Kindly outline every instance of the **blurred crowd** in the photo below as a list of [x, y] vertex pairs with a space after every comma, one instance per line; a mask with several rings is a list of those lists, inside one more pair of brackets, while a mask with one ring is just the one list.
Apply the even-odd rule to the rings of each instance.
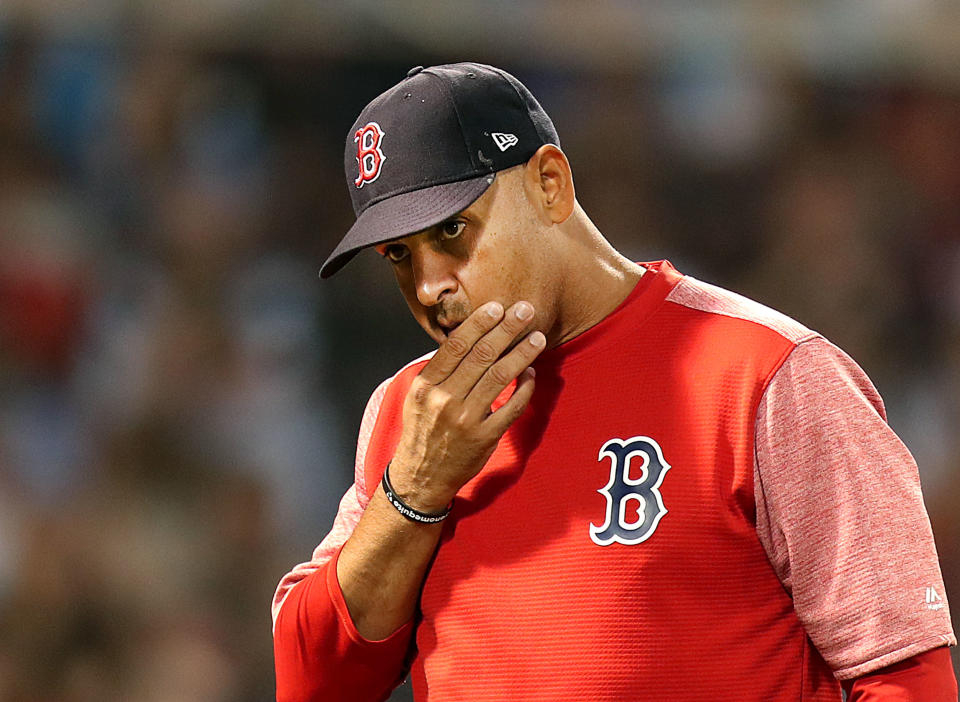
[[497, 56], [423, 55], [370, 58], [183, 46], [128, 36], [84, 41], [0, 27], [0, 702], [114, 700], [190, 702], [269, 700], [273, 695], [269, 604], [277, 580], [324, 536], [352, 475], [352, 441], [367, 397], [379, 381], [431, 345], [408, 316], [388, 270], [373, 256], [361, 256], [333, 280], [320, 283], [317, 268], [352, 221], [342, 170], [345, 132], [364, 103], [400, 78], [412, 64], [472, 58], [503, 64], [527, 83], [553, 117], [574, 169], [579, 199], [606, 236], [634, 260], [671, 259], [682, 271], [752, 296], [820, 331], [860, 361], [887, 401], [891, 423], [916, 455], [950, 595], [960, 600], [960, 247], [960, 75], [942, 82], [871, 73], [854, 79], [784, 65], [761, 69], [730, 51], [668, 56], [638, 67], [575, 69]]

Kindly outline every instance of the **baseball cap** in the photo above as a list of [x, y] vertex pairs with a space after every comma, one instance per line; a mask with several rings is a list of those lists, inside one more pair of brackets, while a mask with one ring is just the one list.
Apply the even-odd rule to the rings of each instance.
[[526, 162], [542, 144], [560, 144], [553, 122], [527, 88], [508, 72], [485, 64], [466, 62], [411, 69], [403, 80], [370, 102], [362, 111], [346, 137], [344, 165], [356, 221], [321, 267], [320, 274], [324, 279], [334, 274], [363, 248], [419, 231], [437, 224], [469, 206], [494, 182], [494, 173]]

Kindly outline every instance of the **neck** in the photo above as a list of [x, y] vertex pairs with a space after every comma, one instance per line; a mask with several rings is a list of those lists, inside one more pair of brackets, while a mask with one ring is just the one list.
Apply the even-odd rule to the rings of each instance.
[[562, 248], [565, 253], [554, 284], [557, 285], [555, 322], [547, 336], [548, 347], [555, 347], [577, 336], [598, 323], [611, 313], [632, 291], [645, 270], [616, 251], [577, 204], [573, 213], [561, 228], [566, 244]]

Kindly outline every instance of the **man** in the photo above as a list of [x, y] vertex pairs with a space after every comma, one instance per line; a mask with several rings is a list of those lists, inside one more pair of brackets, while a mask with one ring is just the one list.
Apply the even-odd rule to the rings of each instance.
[[550, 118], [522, 84], [500, 69], [468, 63], [417, 69], [365, 108], [348, 136], [345, 164], [357, 221], [320, 271], [330, 276], [361, 248], [373, 246], [388, 260], [415, 319], [439, 345], [438, 351], [405, 367], [374, 391], [361, 423], [354, 486], [345, 494], [335, 524], [312, 557], [281, 580], [273, 607], [278, 700], [383, 700], [409, 671], [419, 700], [840, 700], [841, 681], [851, 700], [956, 700], [957, 690], [947, 646], [956, 643], [913, 458], [885, 423], [882, 401], [857, 364], [817, 334], [757, 303], [682, 275], [665, 262], [634, 264], [611, 248], [576, 201], [571, 171]]

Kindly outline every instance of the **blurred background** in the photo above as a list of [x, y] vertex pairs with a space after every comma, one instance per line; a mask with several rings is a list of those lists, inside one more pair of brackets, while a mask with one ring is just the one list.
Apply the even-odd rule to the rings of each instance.
[[579, 199], [608, 238], [635, 261], [668, 258], [683, 271], [754, 297], [824, 333], [860, 361], [886, 399], [891, 423], [916, 455], [950, 596], [960, 598], [960, 168], [960, 5], [938, 0], [661, 2], [510, 1], [381, 3], [370, 0], [3, 0], [0, 4], [0, 701], [76, 702], [111, 699], [182, 702], [272, 700], [273, 681], [269, 607], [276, 581], [328, 531], [339, 497], [351, 481], [355, 432], [367, 397], [381, 380], [432, 345], [409, 316], [387, 267], [374, 254], [361, 255], [333, 280], [320, 282], [317, 268], [353, 220], [342, 170], [343, 138], [362, 106], [416, 65], [469, 59], [498, 64], [522, 78], [552, 115], [574, 168]]

